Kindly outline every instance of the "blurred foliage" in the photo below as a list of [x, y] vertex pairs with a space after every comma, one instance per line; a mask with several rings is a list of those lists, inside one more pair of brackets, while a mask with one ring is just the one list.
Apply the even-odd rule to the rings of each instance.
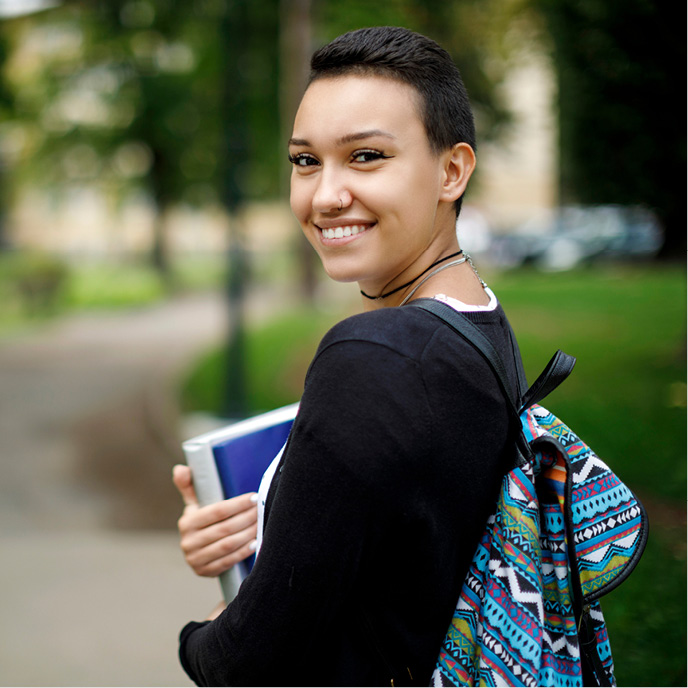
[[[579, 358], [573, 375], [544, 402], [571, 425], [642, 499], [650, 513], [650, 541], [641, 562], [628, 580], [602, 600], [615, 661], [618, 685], [655, 686], [684, 685], [686, 677], [686, 544], [685, 521], [686, 355], [685, 270], [677, 268], [606, 266], [548, 275], [525, 269], [497, 275], [490, 279], [517, 332], [529, 380], [533, 381], [558, 347]], [[322, 335], [344, 313], [298, 312], [280, 315], [268, 324], [253, 328], [247, 335], [248, 373], [252, 408], [255, 413], [299, 399], [306, 370]], [[199, 362], [182, 383], [185, 410], [201, 410], [218, 413], [222, 406], [223, 352], [211, 352]]]
[[[324, 333], [342, 317], [341, 313], [325, 312], [314, 309], [298, 309], [282, 314], [261, 326], [250, 328], [246, 335], [246, 368], [247, 396], [246, 401], [250, 414], [261, 412], [298, 401], [302, 393], [305, 372]], [[200, 359], [182, 382], [182, 409], [187, 412], [199, 411], [221, 416], [226, 405], [224, 380], [227, 376], [227, 362], [226, 349], [213, 349]]]
[[475, 112], [478, 140], [495, 140], [510, 121], [510, 115], [500, 97], [498, 86], [504, 78], [510, 62], [518, 48], [510, 39], [510, 33], [520, 32], [523, 37], [530, 35], [530, 23], [537, 20], [528, 7], [518, 0], [463, 0], [459, 2], [447, 2], [443, 0], [397, 0], [381, 3], [372, 3], [361, 0], [338, 2], [322, 0], [314, 4], [314, 21], [316, 29], [316, 43], [321, 46], [344, 32], [367, 26], [384, 25], [400, 25], [427, 35], [442, 45], [451, 55], [459, 67]]
[[81, 263], [73, 268], [64, 296], [63, 307], [66, 311], [88, 309], [109, 309], [141, 306], [157, 302], [166, 295], [166, 285], [161, 279], [159, 273], [146, 264], [128, 265], [88, 263]]
[[685, 4], [642, 0], [533, 0], [533, 5], [543, 13], [550, 33], [559, 91], [560, 179], [562, 202], [644, 204], [656, 210], [666, 230], [665, 254], [684, 260], [686, 247], [685, 215], [686, 134], [685, 75], [686, 61]]
[[217, 41], [203, 39], [214, 26], [212, 16], [206, 17], [188, 9], [204, 3], [185, 4], [173, 2], [118, 2], [114, 0], [95, 4], [66, 3], [63, 8], [6, 23], [3, 27], [12, 47], [6, 67], [6, 75], [14, 90], [16, 126], [23, 130], [20, 172], [26, 175], [22, 180], [49, 185], [92, 182], [117, 191], [132, 185], [148, 184], [164, 200], [203, 200], [198, 185], [211, 181], [216, 163], [217, 138], [220, 127], [217, 110]]
[[11, 255], [7, 254], [0, 255], [0, 291], [4, 292], [5, 298], [19, 301], [25, 314], [30, 317], [53, 314], [58, 306], [68, 280], [69, 272], [67, 265], [57, 257], [42, 252], [28, 252]]
[[[285, 30], [296, 30], [287, 20], [292, 3], [275, 0], [200, 0], [190, 3], [179, 0], [67, 0], [60, 6], [34, 15], [0, 21], [0, 174], [5, 194], [29, 184], [61, 187], [95, 183], [114, 203], [121, 202], [133, 188], [143, 188], [154, 200], [162, 217], [169, 205], [226, 203], [237, 194], [248, 200], [278, 196], [285, 168], [283, 137], [288, 128], [285, 87], [298, 88], [288, 75]], [[667, 105], [686, 62], [681, 5], [634, 0], [455, 0], [390, 0], [381, 4], [360, 0], [302, 0], [299, 20], [310, 43], [304, 55], [344, 31], [368, 25], [397, 24], [426, 33], [446, 47], [460, 66], [475, 108], [480, 141], [496, 138], [511, 119], [499, 95], [510, 66], [526, 53], [551, 49], [559, 83], [561, 201], [590, 203], [644, 203], [657, 209], [668, 231], [668, 252], [685, 245], [683, 192], [676, 184], [685, 175], [685, 120]], [[158, 264], [164, 265], [164, 224], [161, 219], [156, 246]]]
[[[11, 46], [3, 71], [12, 90], [12, 109], [2, 125], [5, 155], [14, 170], [15, 189], [25, 185], [66, 188], [72, 185], [96, 185], [112, 203], [122, 202], [133, 189], [144, 189], [155, 204], [160, 219], [155, 229], [154, 264], [165, 272], [168, 264], [165, 245], [164, 212], [174, 204], [210, 205], [224, 202], [228, 173], [238, 182], [242, 196], [263, 197], [277, 194], [277, 138], [279, 134], [276, 64], [277, 27], [273, 12], [278, 0], [244, 4], [240, 30], [250, 36], [244, 52], [229, 54], [226, 29], [237, 17], [227, 17], [237, 3], [208, 0], [186, 3], [175, 0], [107, 0], [96, 3], [68, 2], [56, 10], [1, 23], [2, 36]], [[239, 155], [227, 154], [226, 139], [238, 115], [227, 117], [227, 94], [241, 93], [241, 112], [251, 123], [251, 129], [238, 134], [249, 139]]]
[[170, 294], [170, 284], [175, 292], [214, 289], [221, 287], [225, 279], [226, 266], [223, 256], [177, 258], [172, 262], [170, 279], [165, 280], [148, 262], [84, 261], [68, 262], [45, 253], [12, 251], [0, 254], [0, 335], [23, 330], [55, 316], [90, 309], [129, 308], [143, 306], [160, 301]]
[[[13, 170], [12, 185], [16, 189], [26, 185], [64, 188], [72, 185], [95, 184], [115, 203], [123, 200], [131, 189], [145, 188], [162, 213], [172, 203], [208, 204], [226, 201], [227, 188], [234, 185], [242, 197], [252, 199], [274, 197], [280, 193], [280, 169], [286, 168], [283, 138], [287, 125], [279, 119], [288, 116], [281, 105], [285, 65], [280, 64], [281, 24], [286, 15], [278, 0], [256, 2], [213, 0], [103, 0], [91, 3], [70, 0], [48, 11], [0, 22], [0, 159]], [[373, 24], [400, 24], [423, 31], [445, 43], [459, 63], [476, 106], [481, 137], [494, 136], [508, 116], [495, 90], [509, 61], [503, 37], [519, 3], [471, 0], [455, 3], [397, 0], [386, 3], [321, 0], [312, 2], [311, 16], [300, 20], [313, 23], [313, 43], [318, 46], [342, 31]]]

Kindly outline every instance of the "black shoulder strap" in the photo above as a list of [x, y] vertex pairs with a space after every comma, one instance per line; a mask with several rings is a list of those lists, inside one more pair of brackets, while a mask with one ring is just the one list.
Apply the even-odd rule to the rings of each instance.
[[462, 314], [449, 305], [434, 299], [418, 299], [409, 304], [426, 310], [447, 324], [479, 352], [494, 372], [504, 395], [513, 411], [517, 416], [520, 405], [520, 399], [514, 399], [510, 389], [509, 379], [503, 362], [498, 352], [492, 343], [477, 326]]
[[533, 404], [538, 403], [561, 384], [571, 373], [576, 362], [575, 357], [568, 355], [559, 349], [554, 355], [540, 375], [523, 396], [521, 409], [525, 409]]
[[521, 355], [519, 346], [511, 325], [507, 320], [510, 341], [516, 369], [517, 373], [518, 389], [519, 398], [522, 399], [529, 387], [526, 376]]
[[[518, 416], [523, 409], [542, 400], [565, 380], [573, 369], [576, 359], [560, 350], [554, 355], [542, 373], [531, 387], [524, 393], [523, 388], [519, 390], [519, 399], [514, 400], [509, 388], [509, 382], [505, 367], [500, 355], [491, 342], [473, 322], [450, 306], [435, 299], [418, 299], [410, 304], [428, 311], [446, 323], [478, 351], [494, 371], [503, 393], [514, 413]], [[519, 378], [519, 386], [525, 385], [525, 378], [515, 337], [510, 328], [510, 336]]]

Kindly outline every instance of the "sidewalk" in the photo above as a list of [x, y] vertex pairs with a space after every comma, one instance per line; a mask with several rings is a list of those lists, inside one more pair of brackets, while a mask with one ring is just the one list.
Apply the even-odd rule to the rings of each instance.
[[[226, 312], [222, 298], [215, 294], [202, 294], [130, 311], [78, 314], [51, 323], [42, 328], [0, 343], [0, 433], [4, 471], [0, 485], [0, 534], [40, 530], [98, 528], [114, 526], [110, 512], [113, 498], [107, 472], [124, 465], [128, 484], [135, 475], [153, 489], [164, 469], [168, 489], [170, 450], [181, 459], [176, 434], [176, 407], [171, 385], [198, 354], [226, 335]], [[152, 523], [136, 522], [137, 527], [171, 527], [169, 497], [175, 493], [171, 488], [166, 500], [153, 493], [154, 509], [167, 508], [166, 517]], [[127, 495], [130, 486], [114, 485], [115, 490]]]
[[[0, 343], [0, 426], [2, 474], [0, 481], [0, 590], [0, 685], [51, 686], [148, 686], [191, 685], [177, 661], [177, 634], [187, 620], [202, 618], [221, 598], [216, 580], [199, 580], [188, 570], [179, 551], [175, 528], [182, 505], [170, 481], [172, 464], [183, 459], [179, 443], [179, 418], [173, 391], [175, 380], [200, 352], [226, 338], [226, 306], [221, 296], [206, 293], [132, 311], [71, 316]], [[270, 311], [270, 301], [256, 297], [249, 310], [256, 318]]]
[[17, 686], [193, 686], [177, 661], [177, 635], [182, 626], [191, 619], [201, 620], [221, 599], [217, 581], [195, 578], [184, 563], [173, 532], [144, 533], [59, 531], [50, 534], [34, 533], [2, 538], [2, 543], [0, 659], [0, 685]]

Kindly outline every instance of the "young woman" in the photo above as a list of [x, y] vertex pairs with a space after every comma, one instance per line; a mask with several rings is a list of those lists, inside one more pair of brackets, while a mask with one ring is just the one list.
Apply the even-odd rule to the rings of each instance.
[[[473, 117], [462, 81], [448, 54], [430, 39], [401, 28], [377, 27], [342, 35], [313, 55], [311, 79], [297, 113], [289, 146], [292, 210], [332, 279], [358, 283], [365, 312], [339, 323], [323, 339], [308, 372], [297, 418], [267, 497], [261, 548], [254, 568], [231, 603], [204, 623], [189, 623], [181, 633], [180, 658], [191, 679], [202, 685], [389, 685], [390, 680], [428, 684], [462, 584], [509, 459], [509, 415], [498, 383], [480, 355], [440, 321], [412, 304], [417, 298], [437, 298], [466, 313], [508, 361], [513, 362], [507, 320], [493, 293], [479, 279], [457, 243], [455, 224], [463, 195], [475, 165]], [[188, 561], [200, 574], [215, 575], [253, 551], [256, 514], [249, 495], [201, 510], [196, 506], [188, 470], [177, 467], [174, 479], [188, 504], [179, 526]], [[517, 377], [514, 364], [508, 372], [515, 390]]]

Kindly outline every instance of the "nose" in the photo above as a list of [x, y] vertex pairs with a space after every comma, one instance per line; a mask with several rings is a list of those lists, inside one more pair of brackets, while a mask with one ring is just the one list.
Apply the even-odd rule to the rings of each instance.
[[313, 210], [317, 212], [325, 214], [337, 212], [349, 206], [352, 202], [352, 198], [351, 194], [344, 183], [341, 175], [332, 170], [327, 171], [323, 170], [320, 176], [312, 201]]

